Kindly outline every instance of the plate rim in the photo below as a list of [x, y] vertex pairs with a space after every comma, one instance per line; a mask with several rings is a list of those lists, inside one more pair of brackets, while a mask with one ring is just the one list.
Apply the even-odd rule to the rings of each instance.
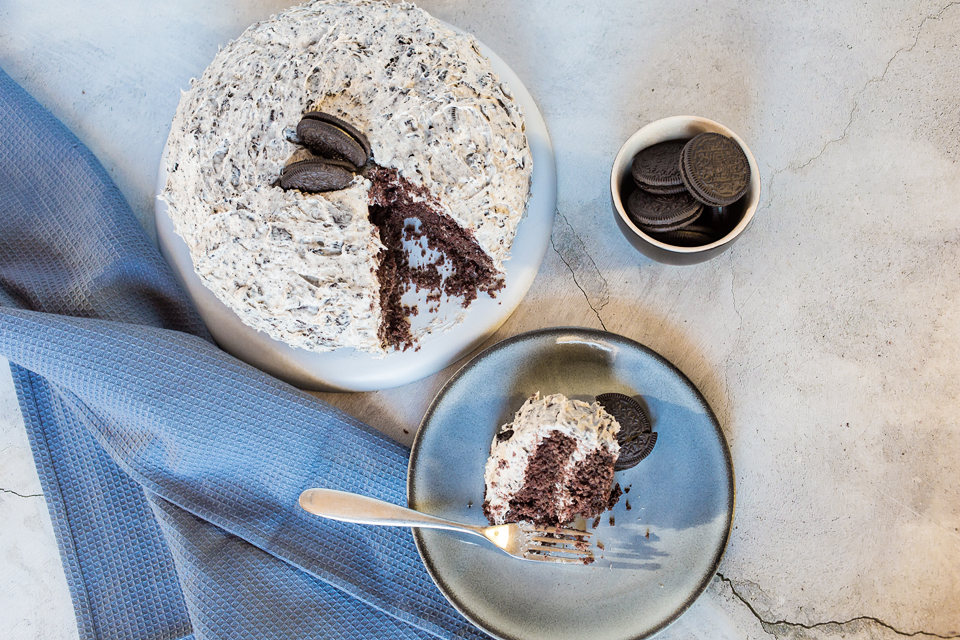
[[[560, 326], [536, 329], [515, 335], [498, 342], [478, 353], [465, 363], [444, 384], [434, 397], [421, 421], [412, 445], [407, 474], [407, 507], [414, 508], [414, 474], [422, 443], [422, 434], [447, 392], [480, 361], [519, 342], [534, 339], [543, 339], [553, 335], [573, 334], [586, 339], [620, 342], [651, 357], [662, 365], [690, 390], [704, 409], [720, 444], [730, 497], [726, 506], [727, 523], [709, 567], [695, 588], [675, 611], [656, 626], [623, 640], [644, 640], [658, 633], [678, 619], [704, 592], [717, 573], [729, 543], [736, 511], [736, 479], [730, 447], [716, 414], [696, 385], [673, 363], [651, 348], [630, 338], [604, 330], [572, 326]], [[501, 640], [525, 640], [516, 635], [501, 635], [501, 631], [493, 629], [483, 620], [479, 620], [455, 597], [429, 557], [421, 530], [414, 528], [413, 535], [416, 548], [427, 571], [436, 586], [455, 609], [481, 630]]]

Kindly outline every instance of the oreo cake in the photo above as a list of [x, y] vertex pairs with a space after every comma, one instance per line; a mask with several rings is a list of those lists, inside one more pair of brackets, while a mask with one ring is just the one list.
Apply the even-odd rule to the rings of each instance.
[[[186, 242], [200, 280], [246, 324], [292, 346], [319, 352], [348, 347], [378, 355], [416, 345], [426, 334], [448, 328], [435, 322], [413, 332], [409, 318], [419, 310], [402, 302], [401, 295], [412, 288], [426, 289], [428, 302], [451, 297], [466, 306], [480, 294], [494, 295], [503, 285], [503, 267], [528, 201], [532, 163], [520, 109], [471, 36], [453, 32], [413, 5], [366, 0], [317, 1], [291, 9], [252, 27], [220, 51], [199, 80], [182, 97], [167, 144], [165, 200], [176, 231]], [[353, 126], [369, 140], [370, 157], [341, 190], [316, 193], [280, 186], [282, 170], [303, 156], [297, 123], [320, 112]], [[402, 246], [406, 240], [436, 251], [439, 258], [412, 267]]]
[[577, 515], [587, 518], [595, 517], [607, 509], [610, 501], [615, 465], [620, 449], [616, 438], [621, 426], [599, 403], [589, 404], [557, 394], [542, 397], [537, 393], [526, 401], [516, 414], [513, 422], [504, 425], [494, 438], [485, 470], [484, 514], [493, 525], [524, 520], [547, 525], [561, 525], [572, 521]]

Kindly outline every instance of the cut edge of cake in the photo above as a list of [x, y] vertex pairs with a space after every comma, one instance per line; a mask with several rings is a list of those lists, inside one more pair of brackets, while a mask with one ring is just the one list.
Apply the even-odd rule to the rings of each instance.
[[526, 521], [547, 525], [561, 525], [571, 522], [577, 516], [592, 518], [608, 509], [613, 488], [614, 465], [619, 454], [617, 436], [620, 426], [597, 402], [590, 404], [558, 394], [541, 397], [539, 392], [529, 398], [517, 412], [513, 421], [502, 426], [494, 438], [485, 468], [484, 514], [492, 524]]

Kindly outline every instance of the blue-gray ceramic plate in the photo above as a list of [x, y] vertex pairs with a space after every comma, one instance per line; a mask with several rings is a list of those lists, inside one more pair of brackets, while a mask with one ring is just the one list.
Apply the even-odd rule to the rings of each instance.
[[489, 348], [463, 367], [442, 389], [425, 416], [413, 447], [408, 478], [408, 501], [412, 508], [456, 520], [486, 525], [481, 509], [484, 490], [483, 470], [493, 436], [532, 393], [559, 393], [589, 402], [605, 391], [622, 393], [638, 399], [648, 408], [658, 439], [651, 455], [635, 466], [614, 476], [626, 493], [595, 529], [597, 562], [588, 566], [524, 562], [507, 556], [482, 540], [443, 531], [415, 529], [416, 544], [428, 571], [442, 592], [465, 617], [491, 635], [505, 639], [624, 639], [649, 637], [677, 618], [702, 593], [716, 571], [728, 538], [734, 513], [734, 477], [728, 447], [715, 416], [698, 390], [678, 369], [650, 349], [618, 335], [584, 329], [556, 328], [519, 335]]

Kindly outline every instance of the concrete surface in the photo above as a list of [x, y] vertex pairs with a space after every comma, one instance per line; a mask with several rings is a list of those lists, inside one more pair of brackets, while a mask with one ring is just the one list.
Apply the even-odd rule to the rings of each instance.
[[[524, 304], [490, 342], [544, 326], [575, 325], [606, 329], [640, 341], [667, 357], [695, 382], [716, 411], [732, 449], [738, 488], [735, 528], [718, 575], [699, 602], [658, 638], [829, 639], [960, 638], [960, 205], [960, 2], [851, 1], [769, 2], [506, 0], [426, 0], [420, 6], [483, 40], [519, 74], [539, 104], [555, 144], [560, 190], [552, 247]], [[202, 71], [220, 45], [288, 4], [277, 0], [126, 2], [103, 0], [0, 0], [0, 66], [73, 129], [100, 158], [148, 229], [152, 227], [153, 189], [160, 153], [182, 87]], [[609, 167], [621, 142], [648, 121], [674, 114], [697, 114], [722, 122], [747, 140], [763, 173], [761, 206], [747, 235], [728, 253], [701, 266], [679, 268], [652, 263], [632, 250], [614, 226], [607, 193]], [[75, 638], [71, 604], [8, 375], [0, 380], [0, 638]], [[430, 399], [456, 367], [417, 384], [372, 394], [318, 394], [409, 445]]]

